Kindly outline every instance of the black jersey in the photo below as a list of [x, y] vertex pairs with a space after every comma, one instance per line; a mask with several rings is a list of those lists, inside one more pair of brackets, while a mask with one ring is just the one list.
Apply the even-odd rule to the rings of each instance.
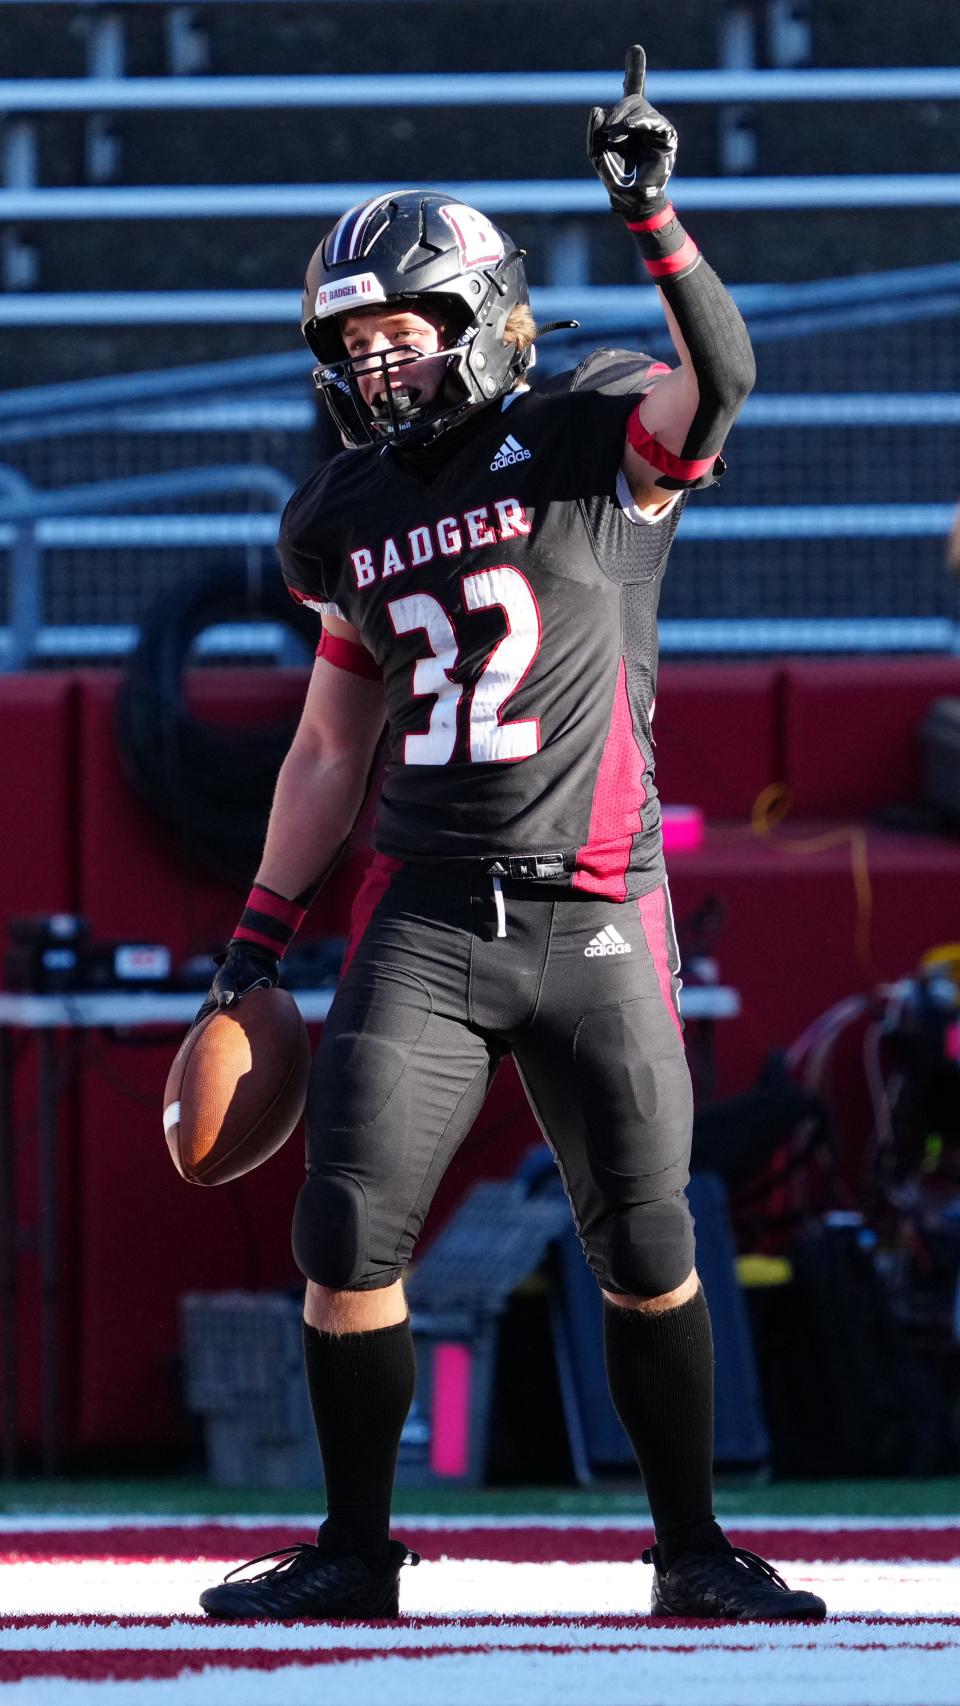
[[379, 850], [404, 859], [487, 859], [510, 855], [563, 855], [569, 882], [588, 892], [622, 900], [645, 893], [663, 879], [662, 849], [651, 732], [657, 665], [656, 615], [660, 586], [685, 494], [651, 524], [638, 516], [621, 471], [626, 421], [652, 365], [648, 357], [604, 350], [541, 391], [520, 392], [483, 411], [461, 445], [430, 482], [408, 469], [390, 449], [372, 446], [339, 454], [293, 495], [283, 516], [279, 555], [293, 596], [353, 624], [383, 671], [390, 743], [374, 835]]

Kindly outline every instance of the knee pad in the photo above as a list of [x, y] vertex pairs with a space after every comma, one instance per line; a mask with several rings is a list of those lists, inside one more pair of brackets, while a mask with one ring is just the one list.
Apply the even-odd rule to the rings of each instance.
[[317, 1169], [310, 1172], [298, 1196], [294, 1215], [292, 1243], [295, 1260], [306, 1278], [331, 1290], [352, 1289], [364, 1277], [367, 1265], [367, 1205], [363, 1188], [357, 1180], [340, 1171]]
[[645, 1298], [661, 1296], [679, 1287], [694, 1266], [694, 1223], [683, 1191], [664, 1199], [626, 1206], [612, 1211], [608, 1218], [605, 1241], [605, 1275], [600, 1282], [610, 1291]]

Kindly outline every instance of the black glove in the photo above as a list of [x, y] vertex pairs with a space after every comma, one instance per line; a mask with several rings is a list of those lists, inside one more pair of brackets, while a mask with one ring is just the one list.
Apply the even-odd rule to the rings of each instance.
[[215, 957], [219, 968], [214, 978], [209, 992], [194, 1020], [195, 1026], [216, 1010], [230, 1008], [246, 995], [257, 989], [275, 987], [279, 981], [279, 958], [270, 951], [245, 940], [232, 939], [222, 955]]
[[588, 157], [608, 192], [612, 208], [626, 219], [638, 220], [659, 212], [666, 203], [666, 187], [676, 161], [677, 133], [671, 122], [649, 104], [643, 95], [645, 52], [636, 44], [627, 51], [624, 81], [624, 98], [610, 108], [593, 107], [588, 121], [587, 142]]

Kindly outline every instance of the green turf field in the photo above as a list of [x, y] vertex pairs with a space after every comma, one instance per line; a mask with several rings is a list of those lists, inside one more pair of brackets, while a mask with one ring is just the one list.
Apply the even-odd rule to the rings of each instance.
[[[315, 1518], [321, 1499], [312, 1492], [216, 1488], [204, 1480], [177, 1477], [139, 1480], [24, 1480], [0, 1484], [0, 1515], [45, 1514], [112, 1514], [125, 1512], [160, 1515], [300, 1515]], [[717, 1511], [720, 1516], [776, 1516], [907, 1517], [960, 1515], [960, 1477], [902, 1480], [778, 1482], [745, 1486], [720, 1485], [717, 1494]], [[393, 1508], [397, 1517], [431, 1514], [502, 1516], [535, 1515], [571, 1516], [648, 1515], [643, 1495], [623, 1481], [591, 1488], [549, 1487], [461, 1490], [442, 1489], [398, 1490]]]

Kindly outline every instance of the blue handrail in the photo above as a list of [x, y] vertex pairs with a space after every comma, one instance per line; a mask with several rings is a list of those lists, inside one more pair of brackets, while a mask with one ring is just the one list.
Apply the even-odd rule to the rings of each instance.
[[205, 395], [289, 379], [306, 379], [314, 359], [304, 347], [290, 351], [213, 363], [194, 364], [182, 367], [109, 376], [26, 388], [0, 394], [0, 420], [28, 418], [35, 415], [116, 404], [120, 405], [201, 392]]
[[[0, 190], [0, 219], [24, 221], [271, 218], [337, 216], [347, 208], [385, 191], [388, 186], [374, 182], [295, 184], [121, 186]], [[677, 179], [673, 187], [677, 204], [687, 210], [730, 211], [871, 207], [960, 205], [960, 173], [892, 174], [857, 174]], [[572, 179], [451, 181], [417, 186], [452, 196], [492, 214], [609, 215], [609, 202], [598, 180], [586, 176]]]
[[291, 480], [277, 470], [260, 464], [230, 464], [173, 471], [63, 487], [53, 490], [29, 488], [6, 498], [0, 491], [0, 520], [10, 522], [27, 518], [87, 514], [116, 509], [119, 504], [155, 503], [164, 498], [177, 498], [242, 489], [258, 492], [271, 499], [275, 507], [282, 507], [293, 490]]
[[[0, 439], [6, 422], [22, 422], [52, 414], [68, 419], [72, 414], [201, 394], [205, 399], [269, 384], [307, 382], [313, 359], [296, 341], [298, 301], [292, 292], [230, 293], [235, 305], [251, 294], [278, 296], [288, 318], [291, 304], [296, 304], [291, 326], [293, 347], [287, 352], [18, 389], [0, 395]], [[923, 267], [891, 269], [885, 272], [784, 284], [734, 285], [732, 294], [756, 333], [759, 316], [888, 304], [902, 318], [927, 299], [939, 314], [951, 311], [945, 292], [960, 292], [960, 260]], [[543, 320], [574, 312], [588, 324], [602, 324], [605, 329], [645, 329], [662, 323], [662, 311], [652, 291], [644, 287], [596, 287], [534, 289], [533, 308]], [[222, 300], [223, 293], [171, 293], [154, 293], [163, 299], [181, 297]], [[51, 297], [0, 297], [0, 321], [5, 303], [33, 301], [50, 305]], [[94, 293], [95, 302], [116, 301], [116, 294]]]
[[[242, 109], [445, 106], [500, 106], [587, 105], [617, 100], [622, 94], [622, 70], [585, 71], [330, 75], [0, 79], [0, 111], [32, 113], [78, 111]], [[960, 98], [960, 71], [955, 66], [742, 71], [720, 70], [650, 72], [646, 89], [654, 104], [720, 103], [942, 100]]]
[[[247, 325], [287, 325], [296, 338], [301, 302], [300, 293], [286, 290], [191, 291], [0, 294], [0, 326], [62, 326], [68, 316], [71, 326], [202, 325], [218, 326], [240, 319]], [[956, 314], [960, 306], [959, 288], [910, 298], [872, 300], [866, 297], [831, 309], [816, 303], [808, 309], [800, 303], [764, 314], [746, 304], [753, 337], [783, 337], [848, 325], [866, 325]], [[651, 287], [573, 286], [536, 287], [530, 292], [533, 311], [540, 320], [574, 317], [592, 332], [600, 328], [602, 334], [662, 327], [662, 313]], [[742, 294], [749, 287], [734, 287], [731, 293], [740, 306]]]

